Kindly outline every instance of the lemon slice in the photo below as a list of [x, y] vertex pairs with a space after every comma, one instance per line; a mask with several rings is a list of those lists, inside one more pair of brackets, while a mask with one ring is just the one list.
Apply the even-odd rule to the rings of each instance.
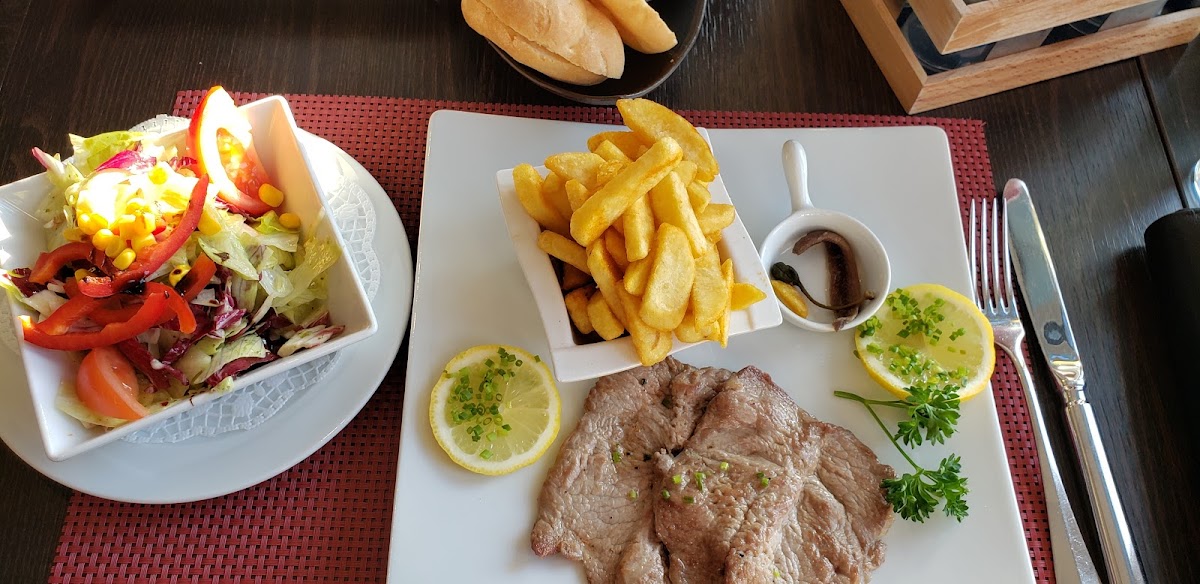
[[545, 453], [556, 437], [560, 426], [561, 404], [553, 377], [541, 359], [520, 348], [501, 345], [481, 345], [464, 350], [448, 363], [431, 393], [430, 421], [435, 439], [454, 462], [468, 470], [485, 475], [504, 475], [533, 463]]
[[973, 301], [958, 293], [938, 284], [918, 284], [892, 292], [878, 313], [855, 330], [856, 352], [871, 377], [890, 392], [901, 398], [908, 396], [906, 388], [918, 383], [936, 382], [958, 384], [960, 400], [970, 399], [986, 388], [994, 368], [995, 354], [992, 327]]

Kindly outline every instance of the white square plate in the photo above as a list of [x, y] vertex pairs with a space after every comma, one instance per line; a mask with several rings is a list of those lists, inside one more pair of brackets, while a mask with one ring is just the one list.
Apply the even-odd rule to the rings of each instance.
[[[288, 196], [281, 209], [299, 215], [305, 228], [303, 235], [335, 240], [341, 252], [340, 259], [329, 269], [328, 306], [332, 321], [345, 327], [343, 333], [325, 344], [298, 352], [260, 367], [236, 379], [232, 391], [239, 389], [367, 338], [378, 330], [375, 317], [357, 274], [346, 252], [346, 245], [329, 217], [325, 195], [311, 171], [312, 165], [298, 140], [295, 122], [287, 103], [282, 97], [274, 96], [242, 106], [252, 126], [257, 150], [268, 173]], [[55, 404], [62, 382], [76, 371], [78, 354], [41, 348], [22, 342], [20, 346], [38, 424], [48, 457], [52, 460], [60, 461], [114, 441], [130, 433], [150, 426], [218, 397], [210, 392], [179, 402], [159, 412], [111, 430], [100, 428], [87, 429], [77, 420], [60, 411]], [[44, 231], [31, 216], [50, 188], [46, 174], [41, 174], [0, 188], [0, 225], [0, 240], [3, 244], [0, 266], [7, 269], [32, 266], [39, 253], [45, 250]], [[9, 300], [14, 319], [31, 312]]]
[[[537, 241], [541, 228], [525, 211], [516, 195], [511, 168], [496, 174], [502, 212], [519, 262], [537, 306], [548, 341], [554, 373], [558, 380], [566, 382], [590, 379], [635, 367], [640, 363], [630, 338], [626, 336], [609, 341], [581, 344], [576, 342], [558, 280], [548, 255], [538, 247]], [[767, 294], [767, 298], [743, 310], [732, 312], [729, 319], [729, 337], [780, 325], [782, 317], [778, 303], [774, 301], [768, 276], [755, 247], [741, 220], [735, 216], [735, 221], [723, 231], [718, 247], [722, 260], [732, 257], [735, 281], [751, 283]], [[729, 204], [731, 199], [719, 174], [710, 185], [712, 202]], [[669, 354], [674, 354], [698, 343], [685, 343], [675, 338]], [[545, 168], [537, 168], [540, 173], [545, 174]], [[701, 132], [707, 140], [707, 133], [701, 128]]]
[[[490, 343], [514, 344], [545, 356], [550, 348], [506, 230], [494, 188], [494, 171], [580, 147], [588, 136], [608, 126], [443, 111], [433, 115], [429, 129], [417, 271], [389, 565], [389, 582], [583, 583], [581, 567], [561, 557], [537, 558], [529, 543], [538, 492], [564, 438], [574, 429], [592, 381], [561, 383], [562, 415], [560, 436], [545, 456], [533, 465], [502, 477], [481, 477], [455, 466], [435, 443], [428, 421], [429, 392], [448, 360], [468, 346]], [[811, 193], [816, 205], [853, 214], [878, 234], [892, 258], [894, 286], [934, 281], [969, 294], [969, 276], [961, 219], [946, 134], [934, 127], [848, 129], [709, 130], [727, 189], [751, 237], [758, 243], [791, 209], [780, 161], [780, 148], [787, 139], [799, 139], [809, 156]], [[921, 525], [898, 519], [886, 537], [887, 560], [872, 576], [872, 582], [925, 584], [962, 582], [1006, 584], [1032, 582], [1033, 574], [992, 395], [989, 391], [963, 405], [958, 431], [944, 446], [917, 448], [916, 461], [931, 466], [951, 451], [961, 455], [969, 486], [970, 516], [960, 524], [939, 514]], [[852, 332], [814, 333], [784, 325], [732, 338], [726, 350], [707, 342], [674, 355], [689, 364], [737, 369], [753, 363], [767, 372], [810, 414], [850, 429], [884, 461], [903, 473], [906, 463], [859, 404], [834, 398], [833, 390], [850, 390], [885, 397], [853, 356]]]

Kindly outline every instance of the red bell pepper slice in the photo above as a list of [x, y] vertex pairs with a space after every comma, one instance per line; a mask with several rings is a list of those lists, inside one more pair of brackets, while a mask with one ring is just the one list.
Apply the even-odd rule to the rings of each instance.
[[123, 340], [133, 338], [156, 325], [168, 309], [168, 297], [160, 291], [148, 291], [145, 295], [145, 301], [134, 317], [125, 322], [108, 324], [98, 331], [90, 332], [65, 333], [58, 335], [48, 334], [36, 328], [28, 317], [21, 317], [24, 339], [32, 344], [49, 349], [78, 351], [113, 345]]
[[80, 291], [85, 295], [96, 298], [108, 297], [120, 291], [128, 285], [141, 280], [153, 273], [169, 259], [186, 243], [192, 232], [196, 230], [200, 220], [209, 182], [208, 176], [202, 176], [192, 191], [188, 208], [166, 239], [148, 248], [145, 257], [140, 257], [127, 269], [119, 272], [113, 277], [89, 277], [79, 283]]
[[92, 321], [103, 325], [124, 322], [132, 318], [141, 309], [141, 304], [122, 305], [116, 296], [105, 299], [95, 299], [100, 301], [98, 305], [89, 316]]
[[190, 301], [195, 299], [199, 294], [209, 283], [216, 272], [216, 264], [205, 253], [201, 252], [193, 263], [191, 269], [185, 277], [183, 282], [186, 286], [182, 295], [185, 300]]
[[66, 243], [52, 251], [40, 254], [29, 276], [30, 281], [39, 284], [46, 284], [65, 266], [73, 261], [90, 259], [95, 248], [91, 244], [82, 242]]
[[43, 332], [50, 335], [60, 335], [67, 332], [75, 322], [87, 316], [100, 304], [99, 300], [83, 296], [76, 296], [58, 308], [45, 319], [35, 324], [34, 327]]
[[186, 300], [177, 293], [173, 288], [157, 282], [151, 282], [146, 284], [147, 294], [163, 294], [166, 298], [169, 311], [174, 313], [173, 315], [169, 313], [165, 314], [158, 324], [169, 321], [173, 318], [178, 318], [180, 333], [190, 334], [196, 330], [197, 321]]

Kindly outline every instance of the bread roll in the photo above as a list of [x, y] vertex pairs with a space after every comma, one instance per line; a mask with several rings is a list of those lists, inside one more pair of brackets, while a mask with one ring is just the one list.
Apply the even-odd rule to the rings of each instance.
[[662, 19], [658, 12], [644, 0], [593, 0], [615, 24], [624, 43], [635, 50], [647, 54], [662, 53], [674, 47], [677, 43], [676, 35]]
[[616, 27], [599, 9], [584, 0], [462, 0], [463, 15], [470, 27], [493, 42], [518, 61], [556, 79], [570, 83], [585, 85], [597, 84], [607, 78], [620, 78], [624, 68], [624, 47]]

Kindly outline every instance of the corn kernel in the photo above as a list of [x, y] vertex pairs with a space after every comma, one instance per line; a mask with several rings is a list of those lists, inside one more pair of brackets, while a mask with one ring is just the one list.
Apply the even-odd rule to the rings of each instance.
[[148, 177], [151, 182], [156, 185], [161, 185], [166, 183], [169, 177], [166, 168], [160, 164], [151, 169], [148, 174]]
[[125, 205], [125, 213], [136, 214], [137, 212], [144, 211], [149, 209], [148, 203], [146, 199], [140, 196], [135, 196], [127, 201]]
[[76, 242], [83, 241], [85, 234], [82, 230], [76, 227], [72, 227], [64, 230], [63, 234], [64, 238], [70, 241]]
[[87, 235], [93, 235], [99, 229], [96, 226], [91, 214], [87, 213], [79, 212], [76, 217], [76, 222], [80, 230]]
[[128, 237], [132, 235], [133, 225], [137, 220], [136, 216], [132, 214], [123, 214], [114, 221], [112, 225], [114, 229], [114, 232], [124, 237]]
[[279, 215], [278, 220], [283, 227], [290, 229], [298, 229], [301, 225], [301, 220], [297, 214], [288, 212]]
[[155, 237], [151, 234], [146, 234], [137, 237], [131, 240], [131, 247], [136, 252], [140, 252], [145, 248], [157, 243]]
[[284, 193], [272, 185], [264, 183], [264, 184], [260, 186], [258, 194], [260, 199], [263, 202], [272, 207], [277, 207], [282, 204], [284, 197]]
[[175, 266], [169, 274], [168, 277], [169, 284], [172, 286], [176, 286], [182, 278], [186, 276], [190, 271], [190, 266], [183, 264]]
[[75, 270], [74, 276], [77, 281], [81, 281], [86, 278], [90, 276], [90, 274], [87, 270], [81, 269]]
[[110, 258], [115, 258], [126, 249], [129, 248], [124, 240], [118, 237], [114, 237], [111, 241], [105, 248], [105, 255]]
[[123, 270], [127, 269], [133, 262], [136, 258], [136, 252], [132, 249], [126, 248], [117, 255], [113, 260], [113, 265], [117, 268]]
[[205, 208], [202, 213], [198, 226], [199, 231], [204, 235], [213, 235], [219, 232], [221, 228], [220, 223], [215, 218], [211, 216], [207, 208]]
[[117, 239], [113, 232], [106, 228], [97, 231], [92, 237], [92, 243], [97, 249], [106, 250], [111, 242]]
[[135, 220], [130, 225], [130, 238], [143, 236], [151, 233], [155, 230], [156, 224], [156, 219], [152, 213], [142, 212], [135, 216]]

